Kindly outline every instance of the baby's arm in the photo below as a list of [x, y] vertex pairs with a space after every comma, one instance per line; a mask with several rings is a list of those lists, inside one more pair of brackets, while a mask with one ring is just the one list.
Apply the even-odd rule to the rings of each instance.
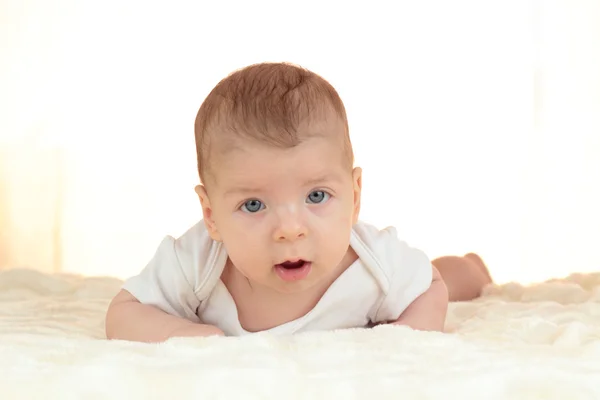
[[106, 334], [108, 339], [112, 339], [145, 342], [161, 342], [173, 337], [179, 337], [224, 335], [223, 331], [213, 325], [198, 324], [179, 317], [168, 314], [153, 306], [140, 303], [135, 297], [125, 290], [121, 290], [112, 301], [108, 309], [106, 317]]
[[393, 324], [408, 326], [416, 330], [431, 331], [443, 331], [446, 317], [449, 299], [448, 298], [448, 290], [438, 270], [432, 266], [432, 282], [428, 290], [421, 295], [413, 302], [408, 307]]

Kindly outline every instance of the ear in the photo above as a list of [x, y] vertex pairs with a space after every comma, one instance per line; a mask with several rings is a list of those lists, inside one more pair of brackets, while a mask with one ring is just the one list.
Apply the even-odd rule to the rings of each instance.
[[195, 191], [199, 198], [201, 204], [204, 220], [205, 225], [212, 239], [216, 241], [221, 241], [221, 238], [218, 232], [215, 222], [213, 218], [213, 212], [207, 192], [204, 186], [200, 185], [195, 186]]
[[354, 201], [353, 204], [353, 224], [357, 224], [359, 215], [361, 202], [362, 180], [362, 169], [359, 167], [354, 168], [352, 173]]

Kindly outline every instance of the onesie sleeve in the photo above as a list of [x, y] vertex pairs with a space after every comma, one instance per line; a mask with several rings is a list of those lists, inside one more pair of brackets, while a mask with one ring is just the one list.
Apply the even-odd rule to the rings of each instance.
[[177, 253], [176, 239], [168, 235], [163, 239], [151, 260], [139, 274], [126, 280], [122, 288], [130, 293], [141, 303], [154, 306], [169, 314], [187, 319], [193, 322], [200, 322], [197, 313], [200, 302], [194, 291], [194, 283], [190, 281], [190, 276], [184, 272]]
[[433, 278], [431, 261], [423, 251], [410, 246], [405, 242], [398, 239], [396, 228], [389, 227], [375, 233], [371, 237], [371, 250], [381, 272], [388, 279], [382, 279], [385, 283], [381, 301], [372, 316], [372, 322], [377, 323], [395, 320], [405, 311], [412, 302], [429, 289]]

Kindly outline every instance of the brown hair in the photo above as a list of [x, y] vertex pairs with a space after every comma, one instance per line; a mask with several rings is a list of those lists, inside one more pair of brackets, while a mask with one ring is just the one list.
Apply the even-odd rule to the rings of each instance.
[[202, 103], [195, 120], [195, 136], [199, 177], [202, 181], [208, 168], [208, 158], [210, 142], [216, 134], [222, 135], [232, 134], [242, 137], [259, 140], [278, 147], [285, 148], [293, 147], [299, 144], [303, 138], [299, 137], [299, 128], [302, 123], [327, 115], [328, 111], [334, 109], [344, 126], [344, 143], [352, 166], [353, 156], [350, 141], [345, 107], [336, 90], [322, 77], [304, 68], [286, 63], [261, 63], [248, 66], [231, 74], [219, 82]]

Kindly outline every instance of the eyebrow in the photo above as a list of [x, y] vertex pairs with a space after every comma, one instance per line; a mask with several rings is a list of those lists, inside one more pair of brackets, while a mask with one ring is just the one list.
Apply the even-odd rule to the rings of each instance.
[[[341, 177], [337, 174], [326, 174], [316, 178], [310, 179], [304, 182], [304, 186], [317, 186], [326, 182], [341, 182]], [[240, 195], [250, 193], [254, 193], [262, 191], [262, 188], [254, 187], [250, 187], [238, 186], [240, 187], [235, 187], [228, 190], [224, 193], [224, 196]]]
[[343, 179], [337, 174], [326, 174], [307, 181], [305, 183], [306, 186], [316, 186], [325, 182], [339, 182]]
[[234, 187], [234, 188], [227, 190], [224, 194], [225, 198], [226, 197], [234, 195], [238, 195], [260, 191], [260, 190], [256, 188], [244, 187]]

